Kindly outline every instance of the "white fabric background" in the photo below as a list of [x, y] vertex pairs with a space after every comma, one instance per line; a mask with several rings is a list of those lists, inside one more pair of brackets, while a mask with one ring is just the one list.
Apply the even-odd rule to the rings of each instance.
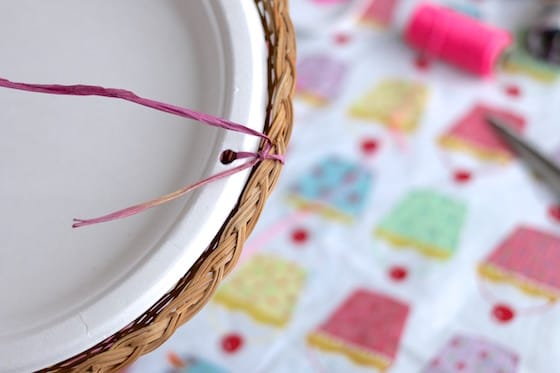
[[[352, 224], [344, 225], [313, 214], [294, 225], [310, 231], [309, 241], [300, 247], [290, 241], [290, 228], [269, 241], [259, 252], [274, 253], [297, 262], [308, 272], [308, 281], [287, 328], [276, 328], [257, 323], [244, 312], [232, 312], [212, 302], [165, 345], [130, 368], [131, 373], [173, 371], [165, 357], [170, 350], [181, 356], [199, 356], [233, 372], [365, 372], [373, 369], [356, 365], [342, 355], [321, 352], [306, 345], [304, 336], [320, 322], [357, 286], [389, 294], [408, 303], [412, 307], [397, 358], [389, 371], [397, 373], [419, 372], [454, 334], [483, 336], [516, 352], [521, 360], [519, 373], [554, 373], [560, 371], [560, 307], [532, 315], [519, 315], [509, 324], [494, 322], [490, 315], [493, 304], [480, 295], [476, 266], [513, 228], [522, 223], [560, 234], [560, 225], [546, 214], [554, 200], [519, 163], [497, 168], [485, 175], [476, 175], [471, 182], [459, 186], [450, 176], [451, 170], [442, 163], [441, 150], [434, 140], [476, 102], [485, 102], [521, 113], [527, 120], [527, 136], [548, 152], [554, 152], [560, 144], [560, 87], [556, 84], [542, 84], [527, 77], [499, 72], [494, 80], [484, 81], [440, 63], [433, 63], [428, 71], [420, 71], [414, 66], [415, 53], [402, 43], [396, 30], [379, 30], [355, 24], [343, 31], [351, 37], [347, 45], [333, 43], [334, 30], [326, 29], [316, 35], [298, 39], [300, 59], [315, 53], [326, 53], [346, 61], [348, 69], [340, 94], [328, 107], [317, 109], [297, 99], [295, 128], [286, 166], [276, 191], [270, 200], [255, 233], [255, 237], [295, 211], [286, 201], [288, 188], [313, 165], [332, 154], [364, 164], [375, 174], [365, 214]], [[469, 206], [458, 252], [447, 262], [430, 261], [411, 250], [396, 250], [371, 235], [375, 226], [409, 190], [416, 187], [431, 188], [465, 201]], [[418, 130], [409, 137], [406, 151], [399, 149], [390, 133], [382, 126], [350, 118], [347, 114], [349, 106], [379, 81], [388, 76], [424, 82], [429, 88], [430, 96]], [[479, 11], [485, 21], [516, 28], [527, 20], [523, 17], [537, 4], [532, 0], [499, 0], [461, 1], [444, 1], [448, 5], [466, 5]], [[544, 300], [529, 296], [508, 285], [494, 285], [482, 280], [493, 295], [519, 308], [542, 304]], [[225, 354], [220, 347], [220, 339], [233, 330], [244, 337], [243, 347], [236, 354]], [[390, 263], [401, 263], [411, 270], [410, 277], [403, 283], [392, 282], [385, 273]], [[365, 159], [358, 144], [365, 137], [377, 138], [382, 146], [374, 156]], [[475, 170], [481, 165], [470, 158], [451, 155], [453, 164]], [[514, 84], [521, 88], [521, 97], [513, 98], [503, 93], [506, 84]], [[297, 14], [313, 22], [314, 14]]]

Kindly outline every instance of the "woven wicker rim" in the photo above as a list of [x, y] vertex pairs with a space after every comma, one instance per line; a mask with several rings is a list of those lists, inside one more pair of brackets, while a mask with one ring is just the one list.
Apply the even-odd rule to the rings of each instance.
[[[211, 298], [223, 278], [231, 272], [241, 253], [243, 245], [256, 224], [265, 204], [277, 181], [282, 168], [281, 162], [271, 161], [263, 161], [254, 167], [236, 207], [232, 212], [207, 250], [171, 291], [165, 295], [145, 313], [124, 329], [92, 348], [68, 360], [39, 372], [116, 372], [131, 364], [141, 356], [154, 350], [162, 344], [182, 325], [192, 318]], [[262, 22], [266, 41], [269, 47], [268, 68], [268, 105], [264, 132], [273, 140], [274, 145], [271, 154], [285, 154], [292, 128], [293, 118], [292, 101], [295, 84], [295, 36], [289, 15], [288, 0], [254, 0]]]

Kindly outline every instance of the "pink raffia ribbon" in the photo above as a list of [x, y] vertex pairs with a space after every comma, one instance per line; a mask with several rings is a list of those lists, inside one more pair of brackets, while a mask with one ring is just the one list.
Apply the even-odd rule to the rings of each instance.
[[[263, 150], [258, 152], [235, 152], [227, 149], [222, 155], [222, 163], [230, 163], [239, 159], [250, 159], [243, 164], [221, 172], [169, 194], [150, 201], [126, 208], [100, 217], [89, 219], [74, 219], [73, 228], [77, 228], [112, 221], [129, 217], [182, 197], [188, 193], [203, 186], [253, 167], [264, 160], [271, 160], [285, 163], [285, 155], [270, 154], [272, 147], [272, 141], [267, 135], [237, 123], [218, 117], [173, 105], [141, 97], [128, 90], [88, 85], [68, 85], [34, 84], [15, 82], [0, 78], [0, 87], [37, 93], [57, 95], [86, 96], [97, 96], [120, 99], [170, 114], [200, 122], [212, 126], [261, 138], [264, 142]], [[223, 159], [226, 154], [228, 159]]]

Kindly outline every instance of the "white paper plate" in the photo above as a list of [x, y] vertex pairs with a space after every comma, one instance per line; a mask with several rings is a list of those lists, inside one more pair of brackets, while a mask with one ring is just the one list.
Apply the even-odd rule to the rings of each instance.
[[[45, 367], [81, 352], [108, 337], [139, 316], [175, 284], [207, 247], [237, 201], [249, 173], [218, 182], [181, 200], [125, 220], [74, 230], [70, 229], [73, 217], [93, 217], [168, 193], [227, 167], [216, 162], [222, 150], [229, 148], [255, 152], [258, 139], [214, 129], [120, 101], [99, 98], [48, 96], [0, 89], [0, 197], [0, 372], [25, 372]], [[0, 75], [11, 80], [41, 83], [84, 83], [131, 89], [141, 95], [226, 117], [258, 130], [263, 129], [266, 101], [266, 64], [263, 32], [253, 0], [119, 0], [82, 1], [68, 0], [15, 0], [0, 2]]]

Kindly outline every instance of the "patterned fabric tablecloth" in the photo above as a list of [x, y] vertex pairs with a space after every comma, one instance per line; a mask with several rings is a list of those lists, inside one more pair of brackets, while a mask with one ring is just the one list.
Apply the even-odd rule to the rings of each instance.
[[[325, 29], [317, 35], [300, 37], [295, 129], [285, 170], [236, 271], [226, 280], [210, 304], [161, 348], [128, 369], [128, 373], [309, 372], [367, 372], [371, 371], [448, 373], [555, 373], [560, 371], [560, 251], [560, 205], [534, 175], [527, 171], [483, 121], [488, 112], [505, 119], [560, 162], [560, 70], [531, 59], [519, 46], [491, 80], [481, 80], [444, 64], [426, 59], [405, 46], [393, 23], [394, 13], [414, 0], [374, 0], [359, 22], [344, 28]], [[520, 34], [537, 2], [533, 0], [440, 0], [442, 4]], [[345, 1], [293, 0], [315, 2], [316, 12], [332, 12]]]

